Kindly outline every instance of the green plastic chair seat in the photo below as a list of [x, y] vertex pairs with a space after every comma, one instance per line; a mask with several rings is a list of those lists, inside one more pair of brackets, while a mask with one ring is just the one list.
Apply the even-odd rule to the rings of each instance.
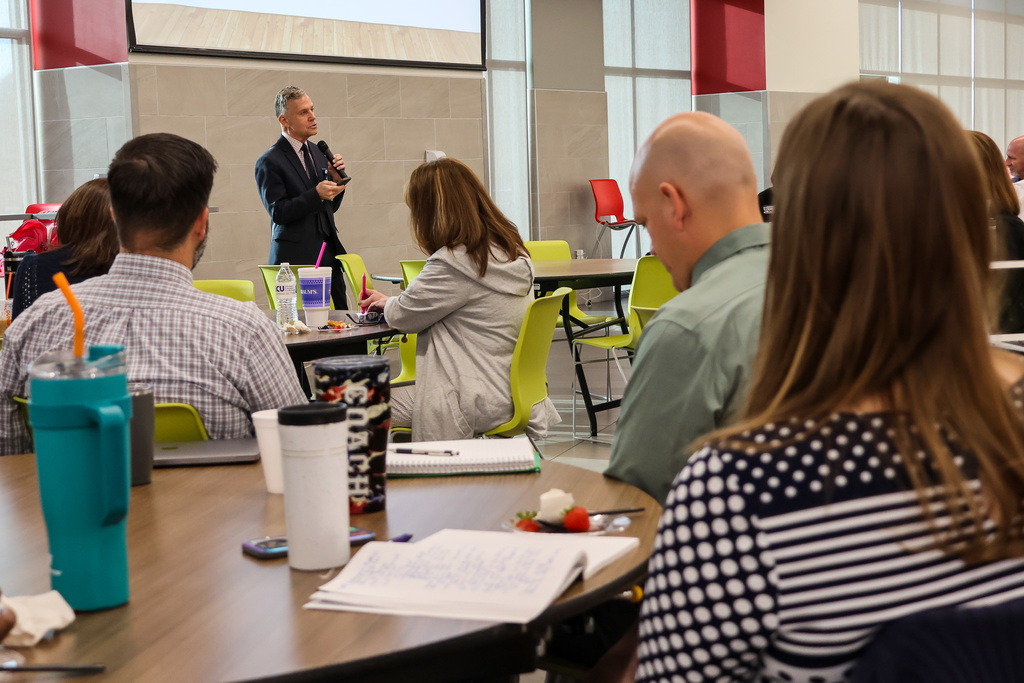
[[255, 301], [255, 290], [253, 284], [250, 280], [194, 280], [193, 285], [199, 290], [228, 297], [243, 302]]
[[533, 406], [548, 396], [546, 365], [558, 316], [564, 297], [570, 295], [571, 289], [564, 287], [556, 290], [549, 296], [536, 299], [529, 304], [513, 354], [511, 369], [511, 392], [514, 410], [512, 417], [505, 423], [486, 432], [488, 436], [511, 437], [525, 432]]
[[193, 406], [181, 403], [157, 403], [155, 407], [155, 442], [172, 442], [208, 440], [209, 436], [204, 425], [201, 417]]

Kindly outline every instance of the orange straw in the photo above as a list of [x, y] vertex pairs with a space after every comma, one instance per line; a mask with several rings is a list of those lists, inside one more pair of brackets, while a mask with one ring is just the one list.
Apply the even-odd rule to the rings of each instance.
[[10, 300], [10, 291], [11, 285], [13, 281], [13, 274], [12, 274], [8, 276], [8, 278], [6, 292], [6, 298]]
[[77, 357], [83, 357], [84, 353], [84, 315], [81, 307], [71, 289], [68, 281], [63, 272], [59, 272], [53, 276], [53, 280], [57, 286], [63, 293], [71, 308], [74, 316], [74, 355]]

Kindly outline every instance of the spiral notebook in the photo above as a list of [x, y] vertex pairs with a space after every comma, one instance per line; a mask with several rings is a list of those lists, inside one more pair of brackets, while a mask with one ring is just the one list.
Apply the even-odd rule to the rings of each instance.
[[531, 440], [524, 435], [507, 439], [477, 439], [389, 444], [386, 459], [387, 477], [414, 477], [533, 472], [540, 471], [540, 455]]

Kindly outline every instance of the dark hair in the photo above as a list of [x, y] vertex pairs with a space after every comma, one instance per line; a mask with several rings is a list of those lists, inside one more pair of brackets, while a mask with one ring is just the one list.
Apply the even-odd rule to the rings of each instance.
[[[933, 96], [910, 86], [863, 82], [846, 85], [811, 102], [790, 123], [783, 136], [777, 164], [772, 244], [760, 341], [745, 420], [710, 437], [762, 451], [764, 444], [745, 444], [742, 431], [795, 417], [820, 424], [833, 413], [872, 399], [894, 416], [895, 438], [907, 476], [918, 493], [925, 518], [931, 522], [936, 546], [971, 561], [1022, 553], [1021, 502], [1024, 498], [1024, 425], [993, 365], [986, 314], [992, 239], [979, 163], [965, 133], [948, 108]], [[946, 444], [949, 438], [975, 457], [987, 505], [982, 504]], [[952, 521], [944, 531], [938, 527], [928, 488], [937, 486]], [[909, 455], [918, 451], [927, 453], [927, 463]]]
[[114, 156], [108, 171], [111, 201], [121, 247], [134, 249], [139, 235], [146, 234], [143, 244], [168, 251], [182, 244], [196, 219], [208, 204], [217, 165], [211, 154], [199, 144], [171, 133], [155, 133], [134, 138], [123, 145]]
[[1002, 154], [995, 142], [987, 135], [978, 131], [969, 132], [975, 150], [978, 155], [984, 182], [991, 202], [990, 211], [993, 216], [1001, 213], [1020, 214], [1020, 203], [1012, 183]]
[[285, 113], [289, 101], [297, 99], [305, 95], [305, 91], [295, 86], [286, 86], [279, 91], [275, 98], [275, 115], [278, 117]]
[[493, 246], [510, 261], [528, 254], [516, 227], [497, 207], [476, 175], [468, 166], [454, 158], [443, 158], [420, 165], [412, 172], [404, 199], [410, 210], [414, 238], [421, 249], [429, 255], [443, 247], [464, 246], [480, 277], [485, 275]]
[[70, 274], [85, 277], [106, 273], [119, 250], [118, 236], [111, 212], [110, 193], [107, 179], [99, 178], [87, 182], [80, 186], [61, 204], [56, 217], [57, 233], [60, 245], [69, 249], [70, 255], [66, 261]]

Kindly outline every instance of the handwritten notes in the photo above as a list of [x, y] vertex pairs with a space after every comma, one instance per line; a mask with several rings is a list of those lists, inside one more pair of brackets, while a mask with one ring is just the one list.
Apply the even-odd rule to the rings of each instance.
[[537, 541], [531, 537], [498, 532], [473, 532], [472, 541], [462, 538], [456, 530], [446, 530], [447, 537], [434, 542], [423, 541], [415, 544], [371, 543], [361, 549], [340, 574], [314, 594], [307, 608], [360, 611], [525, 623], [537, 617], [581, 572], [585, 564], [585, 554], [577, 548]]

